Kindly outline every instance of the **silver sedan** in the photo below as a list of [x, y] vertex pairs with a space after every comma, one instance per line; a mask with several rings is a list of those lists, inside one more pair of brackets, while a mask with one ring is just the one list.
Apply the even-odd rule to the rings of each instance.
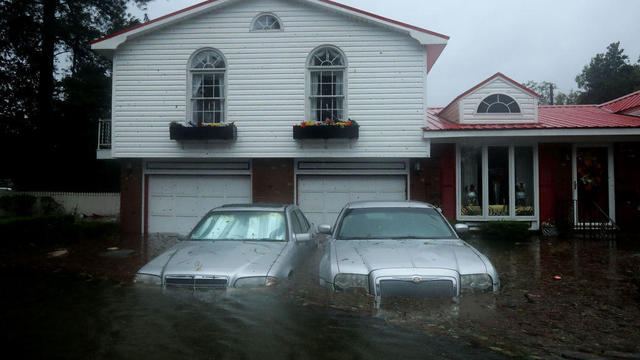
[[454, 229], [436, 208], [426, 203], [403, 201], [387, 202], [377, 201], [347, 203], [339, 215], [334, 229], [328, 225], [321, 225], [318, 231], [330, 235], [319, 268], [320, 283], [330, 289], [341, 290], [360, 288], [379, 299], [389, 296], [424, 297], [446, 297], [457, 298], [462, 292], [497, 291], [499, 287], [499, 280], [495, 269], [487, 257], [458, 237], [457, 232], [468, 231], [468, 226], [458, 223]]
[[206, 214], [186, 238], [151, 261], [140, 269], [136, 275], [135, 282], [170, 287], [207, 288], [252, 287], [273, 286], [291, 275], [297, 263], [314, 248], [311, 241], [315, 230], [297, 206], [290, 205], [227, 205], [214, 209]]

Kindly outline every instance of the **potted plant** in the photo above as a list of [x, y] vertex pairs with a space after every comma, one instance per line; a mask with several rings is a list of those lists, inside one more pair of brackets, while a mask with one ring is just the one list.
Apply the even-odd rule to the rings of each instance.
[[558, 231], [556, 226], [553, 220], [549, 219], [543, 222], [542, 222], [540, 227], [542, 235], [546, 237], [556, 236], [558, 235]]
[[237, 137], [237, 129], [234, 123], [202, 123], [196, 124], [189, 122], [189, 126], [185, 126], [177, 122], [170, 122], [170, 139], [179, 141], [188, 140], [235, 140]]
[[359, 137], [359, 126], [356, 121], [349, 119], [347, 121], [339, 120], [335, 121], [328, 118], [323, 121], [307, 121], [293, 126], [293, 138], [297, 140], [314, 139], [329, 139], [333, 138], [356, 139]]

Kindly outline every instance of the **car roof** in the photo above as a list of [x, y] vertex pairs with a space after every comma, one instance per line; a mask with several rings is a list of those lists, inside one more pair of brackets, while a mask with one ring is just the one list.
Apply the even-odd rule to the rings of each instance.
[[269, 211], [284, 211], [287, 207], [292, 205], [285, 204], [269, 203], [253, 203], [249, 204], [226, 204], [216, 208], [212, 211], [229, 210], [246, 210]]
[[428, 203], [415, 201], [356, 201], [354, 202], [347, 203], [345, 207], [350, 209], [361, 208], [434, 208], [436, 207]]

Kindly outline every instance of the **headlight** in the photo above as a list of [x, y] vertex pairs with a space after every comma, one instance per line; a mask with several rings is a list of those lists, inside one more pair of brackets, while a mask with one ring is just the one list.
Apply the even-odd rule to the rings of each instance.
[[278, 279], [274, 277], [245, 277], [237, 279], [234, 286], [237, 288], [246, 288], [250, 287], [273, 286], [278, 284]]
[[161, 277], [156, 275], [144, 274], [140, 273], [136, 274], [134, 279], [134, 283], [139, 284], [144, 284], [155, 285], [160, 286], [162, 283]]
[[345, 290], [351, 288], [363, 288], [369, 291], [369, 283], [367, 275], [355, 274], [337, 274], [334, 279], [334, 284], [337, 290]]
[[471, 274], [469, 275], [461, 275], [461, 290], [464, 292], [489, 291], [493, 288], [493, 282], [491, 277], [487, 274]]

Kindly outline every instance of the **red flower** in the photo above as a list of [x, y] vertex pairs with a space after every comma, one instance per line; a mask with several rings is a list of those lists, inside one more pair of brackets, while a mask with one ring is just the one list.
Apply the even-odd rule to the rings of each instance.
[[587, 185], [585, 186], [585, 190], [590, 191], [591, 190], [591, 186]]
[[595, 179], [597, 183], [600, 183], [602, 181], [600, 177], [596, 177]]
[[307, 122], [302, 122], [300, 126], [304, 128], [305, 127], [307, 126], [306, 123]]

